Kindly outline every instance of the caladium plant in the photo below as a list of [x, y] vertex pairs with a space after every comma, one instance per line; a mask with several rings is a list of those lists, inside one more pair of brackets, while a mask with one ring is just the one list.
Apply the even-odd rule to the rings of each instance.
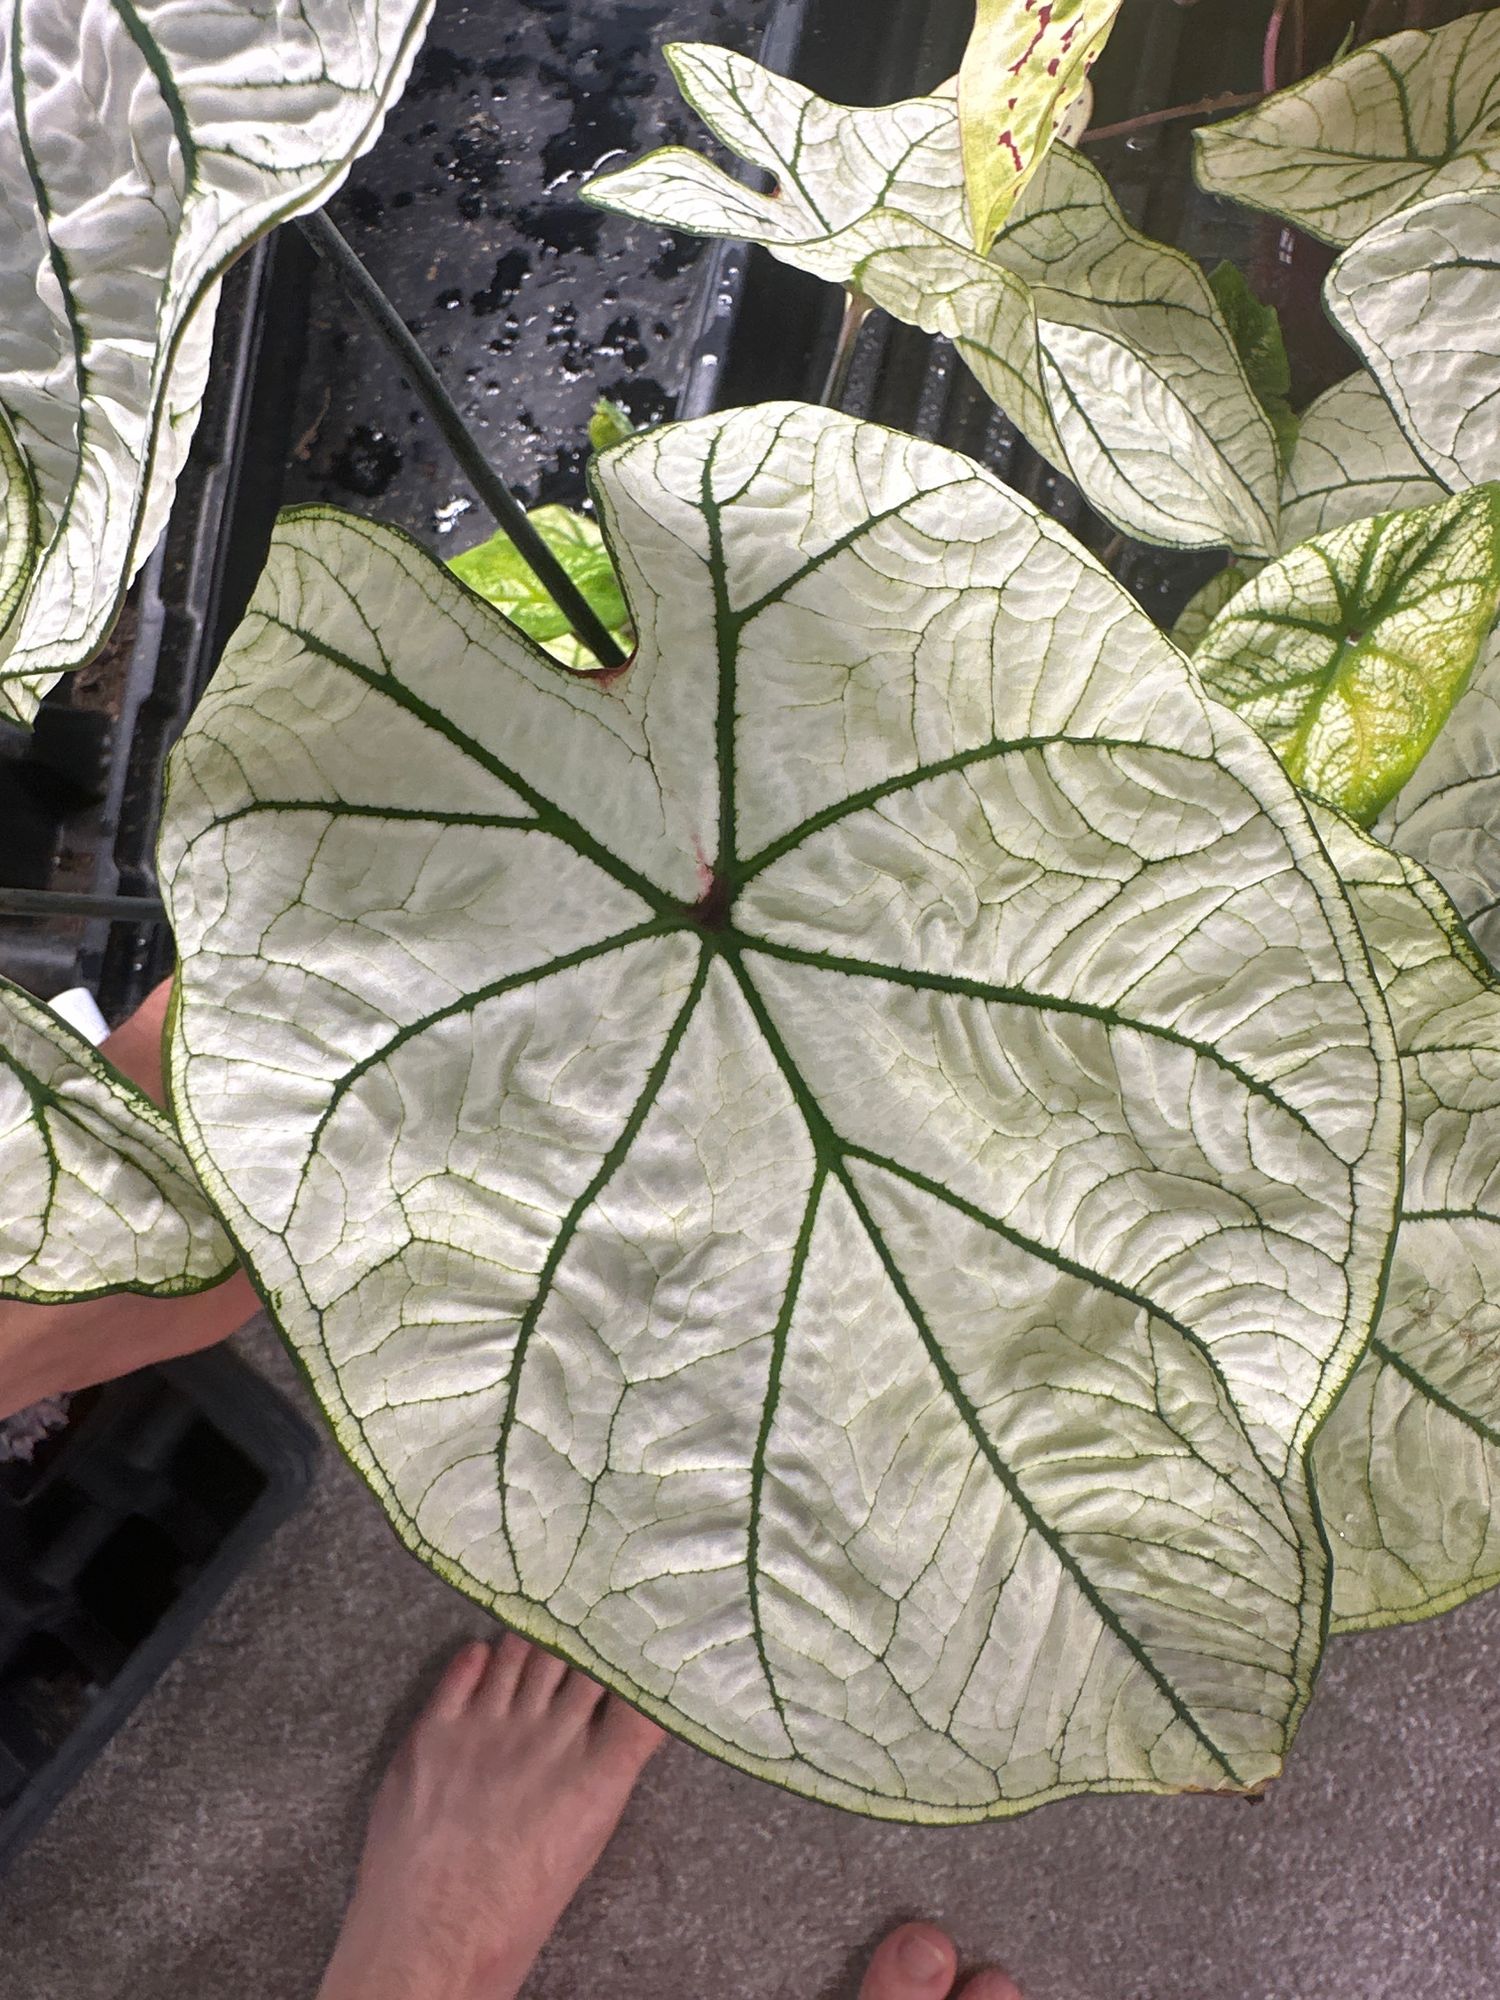
[[984, 387], [1044, 457], [1068, 472], [1097, 510], [1123, 531], [1149, 542], [1275, 553], [1280, 470], [1277, 440], [1200, 266], [1131, 230], [1101, 175], [1076, 151], [1052, 146], [986, 257], [973, 249], [957, 101], [946, 92], [871, 110], [840, 107], [730, 51], [692, 44], [667, 51], [683, 95], [721, 139], [745, 160], [776, 177], [774, 194], [758, 194], [691, 151], [672, 147], [589, 183], [585, 196], [603, 206], [694, 233], [751, 238], [786, 262], [844, 286], [909, 323], [950, 336]]
[[1317, 1661], [1325, 1580], [1303, 1452], [1367, 1337], [1395, 1213], [1402, 1106], [1391, 1029], [1345, 897], [1290, 783], [1247, 727], [1202, 696], [1182, 658], [1067, 535], [966, 459], [824, 411], [783, 405], [648, 433], [601, 461], [597, 501], [641, 634], [635, 662], [611, 683], [564, 673], [400, 536], [319, 510], [286, 518], [251, 614], [174, 757], [162, 867], [183, 959], [170, 1086], [189, 1149], [350, 1452], [410, 1542], [453, 1579], [720, 1755], [814, 1796], [905, 1819], [977, 1819], [1082, 1789], [1252, 1786], [1276, 1771]]
[[1500, 478], [1500, 283], [1493, 249], [1500, 232], [1500, 15], [1491, 10], [1428, 33], [1402, 33], [1355, 51], [1304, 84], [1278, 94], [1247, 114], [1198, 134], [1198, 176], [1206, 188], [1273, 211], [1345, 250], [1328, 279], [1325, 297], [1332, 317], [1363, 358], [1424, 465], [1451, 489]]
[[211, 350], [217, 283], [228, 262], [274, 223], [322, 202], [374, 138], [409, 69], [432, 0], [263, 0], [252, 9], [230, 0], [15, 0], [0, 17], [0, 453], [6, 539], [0, 575], [0, 713], [26, 722], [59, 672], [86, 662], [105, 637], [129, 583], [159, 534], [195, 427]]
[[[774, 404], [628, 438], [598, 464], [599, 519], [532, 517], [633, 660], [595, 674], [503, 535], [445, 568], [396, 532], [316, 508], [285, 517], [251, 611], [174, 758], [161, 868], [182, 960], [171, 1038], [172, 1128], [32, 1000], [0, 994], [0, 1171], [40, 1194], [0, 1231], [0, 1290], [35, 1297], [212, 1282], [234, 1239], [352, 1456], [409, 1544], [450, 1579], [718, 1755], [813, 1797], [900, 1820], [983, 1820], [1080, 1790], [1248, 1789], [1275, 1775], [1306, 1702], [1326, 1628], [1424, 1615], [1500, 1577], [1492, 1320], [1500, 1293], [1500, 996], [1428, 862], [1480, 931], [1500, 924], [1500, 850], [1473, 809], [1500, 779], [1500, 512], [1456, 403], [1405, 331], [1410, 270], [1432, 276], [1450, 344], [1484, 272], [1439, 273], [1430, 211], [1455, 200], [1468, 256], [1493, 124], [1474, 25], [1226, 127], [1204, 157], [1267, 199], [1264, 132], [1324, 233], [1359, 226], [1334, 282], [1373, 369], [1291, 419], [1275, 328], [1245, 288], [1131, 232], [1100, 176], [1053, 133], [1116, 9], [1110, 0], [985, 1], [961, 91], [847, 111], [720, 50], [677, 50], [678, 76], [711, 125], [779, 184], [764, 196], [675, 151], [594, 184], [602, 200], [678, 225], [743, 236], [955, 340], [1007, 412], [1121, 529], [1238, 554], [1188, 619], [1192, 664], [1063, 530], [965, 458], [820, 409]], [[161, 0], [92, 23], [109, 69], [183, 112], [134, 162], [181, 232], [221, 139], [223, 250], [314, 191], [307, 142], [200, 119], [211, 82], [258, 75], [251, 23]], [[153, 397], [76, 481], [139, 552], [196, 395], [188, 361], [208, 308], [191, 304], [136, 360]], [[420, 8], [370, 0], [369, 15], [276, 10], [274, 31], [348, 56], [273, 97], [272, 123], [311, 97], [356, 145], [399, 82]], [[26, 648], [62, 518], [21, 420], [0, 432], [6, 484], [0, 615]], [[113, 300], [120, 243], [46, 209], [39, 180], [28, 226], [87, 299]], [[1410, 100], [1400, 154], [1378, 148], [1383, 76]], [[1402, 846], [1397, 854], [1294, 786], [1288, 773]], [[99, 606], [76, 582], [63, 591], [80, 633]], [[136, 559], [105, 540], [108, 596]]]
[[6, 1191], [0, 1211], [0, 1297], [46, 1302], [125, 1290], [167, 1295], [197, 1290], [221, 1281], [235, 1265], [232, 1248], [199, 1187], [169, 1120], [51, 1009], [8, 981], [0, 981], [0, 1184]]

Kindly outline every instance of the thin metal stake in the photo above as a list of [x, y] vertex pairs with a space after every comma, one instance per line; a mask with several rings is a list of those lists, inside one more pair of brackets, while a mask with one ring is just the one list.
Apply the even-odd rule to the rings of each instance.
[[152, 923], [165, 920], [165, 907], [156, 896], [96, 895], [86, 893], [0, 887], [0, 917], [77, 917]]
[[392, 304], [325, 212], [300, 217], [300, 228], [410, 376], [417, 393], [480, 499], [511, 540], [587, 649], [606, 668], [622, 666], [627, 657], [527, 517], [524, 509], [486, 460], [433, 367]]

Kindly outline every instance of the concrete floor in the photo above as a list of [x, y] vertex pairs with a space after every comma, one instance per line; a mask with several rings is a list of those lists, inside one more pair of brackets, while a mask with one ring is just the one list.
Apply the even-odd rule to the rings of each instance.
[[[1036, 2000], [1483, 2000], [1500, 1995], [1500, 1851], [1494, 1810], [1500, 1766], [1500, 1593], [1426, 1627], [1335, 1644], [1288, 1775], [1264, 1802], [1129, 1799], [1067, 1802], [1008, 1825], [936, 1832], [882, 1826], [793, 1799], [674, 1744], [651, 1767], [623, 1827], [531, 1978], [527, 2000], [852, 2000], [862, 1954], [887, 1925], [919, 1913], [947, 1924], [973, 1960], [992, 1953]], [[0, 1997], [13, 2000], [308, 2000], [336, 1926], [373, 1780], [434, 1671], [462, 1636], [486, 1629], [477, 1613], [400, 1549], [366, 1490], [329, 1447], [310, 1503], [230, 1595], [0, 1887]], [[294, 1378], [264, 1329], [244, 1343], [283, 1387]]]

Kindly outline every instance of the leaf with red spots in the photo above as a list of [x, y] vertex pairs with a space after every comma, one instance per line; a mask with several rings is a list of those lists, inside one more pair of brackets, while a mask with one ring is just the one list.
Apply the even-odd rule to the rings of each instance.
[[959, 108], [964, 170], [975, 247], [986, 253], [1024, 189], [1040, 166], [1112, 29], [1122, 0], [979, 0], [976, 22], [959, 75]]

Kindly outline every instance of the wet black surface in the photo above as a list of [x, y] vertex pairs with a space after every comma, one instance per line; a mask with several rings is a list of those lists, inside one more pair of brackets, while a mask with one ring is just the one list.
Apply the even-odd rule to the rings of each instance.
[[[412, 327], [496, 464], [528, 504], [582, 499], [587, 420], [599, 395], [614, 397], [638, 423], [669, 415], [690, 361], [693, 303], [706, 246], [596, 211], [578, 200], [580, 184], [597, 168], [669, 142], [702, 143], [701, 127], [682, 104], [659, 49], [673, 39], [703, 39], [752, 50], [769, 11], [769, 0], [441, 0], [410, 87], [373, 152], [359, 163], [329, 211]], [[446, 556], [485, 538], [490, 525], [412, 395], [321, 270], [313, 278], [310, 337], [297, 408], [286, 501], [327, 500], [402, 525]]]

